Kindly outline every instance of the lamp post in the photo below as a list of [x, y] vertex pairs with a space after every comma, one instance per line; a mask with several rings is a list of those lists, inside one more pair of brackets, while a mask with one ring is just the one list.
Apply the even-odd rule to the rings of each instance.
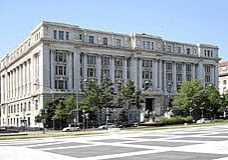
[[43, 124], [43, 134], [45, 134], [46, 130], [46, 120], [47, 116], [46, 118], [47, 114], [47, 109], [44, 109], [44, 115], [42, 120]]
[[172, 82], [169, 82], [168, 85], [168, 91], [167, 89], [168, 93], [168, 105], [167, 110], [169, 110], [170, 105], [171, 101], [170, 97], [172, 86]]
[[[79, 90], [80, 90], [78, 87], [76, 94], [76, 107], [73, 111], [74, 119], [74, 123], [76, 123], [76, 125], [79, 125], [79, 92], [80, 94]], [[84, 85], [86, 82], [87, 84], [87, 79], [84, 79], [81, 84]], [[84, 86], [82, 86], [82, 90], [84, 91]], [[84, 127], [83, 128], [84, 130]]]
[[201, 120], [204, 116], [204, 107], [200, 107], [201, 113]]

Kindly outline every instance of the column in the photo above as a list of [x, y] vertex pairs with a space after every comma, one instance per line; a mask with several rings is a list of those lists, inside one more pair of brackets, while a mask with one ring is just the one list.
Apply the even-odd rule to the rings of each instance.
[[124, 83], [128, 82], [127, 81], [127, 57], [124, 57], [123, 68], [123, 75]]
[[211, 79], [211, 83], [215, 84], [215, 71], [214, 67], [215, 69], [214, 65], [211, 65], [211, 74], [210, 72]]
[[27, 64], [26, 67], [27, 67], [26, 70], [26, 78], [27, 76], [26, 80], [26, 84], [27, 88], [26, 95], [29, 95], [30, 90], [29, 89], [29, 62], [27, 59], [26, 64]]
[[15, 69], [15, 98], [17, 98], [17, 86], [18, 82], [17, 77], [17, 66]]
[[219, 71], [218, 67], [219, 69], [218, 64], [216, 64], [215, 67], [214, 76], [215, 78], [214, 79], [216, 88], [218, 88], [218, 82], [219, 75]]
[[110, 61], [111, 59], [110, 64], [110, 77], [112, 82], [115, 83], [115, 64], [114, 57], [113, 56], [109, 57], [111, 58]]
[[29, 92], [30, 95], [31, 93], [31, 84], [32, 86], [31, 81], [31, 59], [29, 59], [28, 62], [28, 82], [29, 88], [28, 86]]
[[83, 72], [83, 79], [87, 79], [87, 56], [88, 55], [84, 54], [84, 63], [83, 64], [84, 66], [83, 69], [84, 67]]
[[69, 74], [68, 89], [71, 91], [73, 91], [72, 78], [72, 64], [73, 66], [72, 62], [73, 58], [72, 60], [73, 56], [72, 58], [72, 52], [68, 52], [67, 55], [67, 67], [66, 65], [67, 69], [67, 74]]
[[24, 95], [27, 95], [27, 62], [24, 62]]
[[20, 66], [17, 66], [17, 97], [19, 97], [20, 93]]
[[80, 70], [81, 66], [79, 65], [83, 65], [83, 61], [82, 63], [81, 61], [82, 64], [80, 64], [80, 51], [78, 48], [75, 48], [74, 53], [74, 65], [73, 63], [74, 67], [74, 82], [75, 88], [77, 92], [78, 93], [79, 93], [81, 84], [80, 83], [81, 78], [80, 74]]
[[20, 87], [21, 85], [20, 89], [21, 87], [20, 92], [20, 98], [23, 94], [23, 77], [24, 79], [23, 74], [23, 64], [21, 64], [20, 67], [21, 68], [20, 73]]
[[159, 60], [159, 87], [161, 91], [162, 89], [162, 84], [163, 86], [162, 82], [163, 84], [162, 78], [162, 74], [164, 74], [162, 71], [162, 60]]
[[176, 76], [176, 62], [174, 62], [173, 65], [173, 81], [172, 88], [174, 93], [178, 92], [177, 91], [177, 87]]
[[137, 62], [137, 58], [132, 58], [131, 61], [131, 66], [130, 73], [131, 71], [130, 75], [131, 77], [130, 78], [134, 83], [134, 84], [137, 89], [142, 89], [137, 87], [140, 87], [138, 85], [138, 81], [137, 76], [138, 78], [138, 74], [137, 70], [138, 72]]
[[10, 70], [9, 75], [9, 90], [10, 94], [9, 97], [11, 100], [12, 94], [12, 74]]
[[139, 84], [137, 85], [139, 85], [139, 89], [142, 89], [142, 82], [143, 84], [142, 77], [142, 58], [139, 58], [138, 61], [138, 70], [139, 68], [138, 76], [138, 80]]
[[186, 65], [187, 64], [183, 63], [183, 70], [182, 81], [186, 81]]
[[157, 65], [158, 62], [157, 61], [159, 60], [155, 59], [153, 61], [153, 89], [156, 90], [158, 89], [157, 83], [158, 79], [157, 73], [158, 71], [158, 65], [157, 67], [158, 63]]
[[198, 72], [198, 76], [200, 81], [204, 86], [204, 78], [205, 80], [204, 75], [204, 68], [203, 63], [201, 60], [199, 63]]
[[101, 57], [99, 54], [97, 57], [97, 66], [96, 71], [98, 80], [98, 84], [102, 83], [101, 82]]
[[196, 76], [195, 69], [195, 64], [193, 64], [195, 63], [191, 64], [191, 72], [192, 78], [190, 79], [194, 80]]
[[14, 92], [13, 90], [14, 94], [14, 98], [16, 98], [16, 80], [17, 82], [16, 77], [16, 68], [13, 69], [14, 79]]
[[11, 77], [12, 89], [11, 88], [12, 92], [11, 97], [14, 98], [14, 72], [12, 68], [11, 74], [12, 76]]
[[[164, 78], [163, 82], [164, 84], [163, 83], [164, 87], [164, 93], [167, 93], [167, 79], [166, 74], [167, 76], [166, 69], [166, 61], [164, 61], [164, 70], [163, 74]], [[173, 64], [172, 63], [172, 65], [173, 65]]]
[[50, 78], [51, 84], [50, 88], [53, 89], [55, 88], [55, 53], [57, 53], [53, 50], [50, 51], [50, 56], [51, 56], [50, 60], [51, 66], [50, 64], [51, 68], [51, 72], [50, 70], [51, 73], [50, 75], [51, 77]]
[[8, 74], [8, 92], [7, 90], [8, 94], [8, 100], [10, 97], [10, 91], [11, 87], [10, 80], [10, 72], [6, 73]]

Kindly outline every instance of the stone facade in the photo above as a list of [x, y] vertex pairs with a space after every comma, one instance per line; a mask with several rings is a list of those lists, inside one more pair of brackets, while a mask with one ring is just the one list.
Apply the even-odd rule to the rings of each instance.
[[227, 94], [228, 92], [228, 61], [224, 62], [219, 63], [219, 91], [221, 95], [223, 94]]
[[19, 126], [24, 125], [22, 120], [26, 120], [26, 126], [37, 127], [41, 124], [35, 124], [35, 116], [37, 115], [47, 99], [52, 99], [63, 96], [70, 93], [82, 95], [83, 79], [95, 79], [99, 84], [103, 77], [110, 78], [113, 83], [121, 82], [123, 83], [132, 80], [138, 90], [141, 90], [144, 97], [145, 107], [150, 109], [157, 115], [163, 115], [167, 108], [169, 101], [176, 94], [181, 82], [188, 80], [198, 79], [205, 85], [212, 83], [218, 86], [218, 47], [212, 45], [200, 44], [198, 45], [165, 40], [160, 37], [144, 34], [136, 34], [130, 35], [86, 29], [73, 25], [49, 22], [43, 22], [32, 31], [30, 36], [19, 46], [13, 51], [2, 59], [0, 63], [1, 97], [1, 126]]

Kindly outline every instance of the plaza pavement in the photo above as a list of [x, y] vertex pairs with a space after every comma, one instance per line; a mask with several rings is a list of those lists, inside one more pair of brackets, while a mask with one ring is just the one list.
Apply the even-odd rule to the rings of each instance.
[[172, 129], [169, 129], [157, 131], [124, 131], [110, 130], [104, 135], [95, 135], [75, 137], [45, 138], [26, 140], [0, 141], [0, 160], [80, 160], [99, 160], [103, 159], [120, 160], [228, 160], [228, 125], [222, 125], [218, 126], [214, 126]]

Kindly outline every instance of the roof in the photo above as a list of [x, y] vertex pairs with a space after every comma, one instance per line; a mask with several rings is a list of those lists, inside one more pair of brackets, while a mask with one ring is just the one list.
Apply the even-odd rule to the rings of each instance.
[[223, 67], [228, 66], [228, 61], [223, 61], [225, 62], [220, 62], [219, 65], [219, 67]]

